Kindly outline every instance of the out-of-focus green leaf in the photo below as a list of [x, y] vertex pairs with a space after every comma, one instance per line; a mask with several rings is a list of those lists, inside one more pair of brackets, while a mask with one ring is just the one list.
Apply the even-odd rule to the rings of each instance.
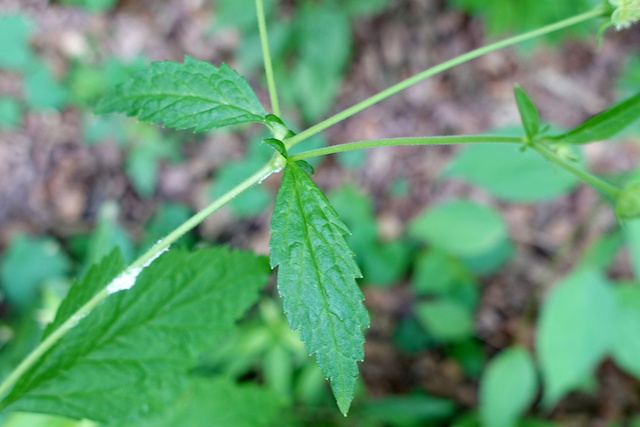
[[116, 202], [112, 201], [106, 201], [100, 208], [95, 228], [92, 234], [88, 245], [84, 262], [85, 268], [96, 263], [115, 248], [118, 248], [127, 262], [132, 261], [135, 251], [135, 246], [132, 239], [126, 230], [119, 224], [118, 220], [119, 208]]
[[602, 141], [610, 138], [614, 136], [623, 129], [640, 118], [640, 93], [629, 97], [622, 101], [591, 117], [576, 127], [562, 134], [551, 136], [544, 138], [551, 141], [561, 143], [582, 144], [597, 141]]
[[0, 97], [0, 129], [12, 129], [20, 125], [22, 117], [22, 110], [18, 102], [14, 98], [8, 97]]
[[270, 427], [276, 425], [280, 409], [280, 400], [278, 395], [266, 389], [253, 385], [238, 384], [224, 377], [215, 377], [211, 378], [191, 378], [185, 390], [169, 405], [159, 414], [150, 418], [138, 420], [132, 423], [119, 424], [123, 427], [173, 427], [177, 426], [192, 427], [204, 426], [215, 427]]
[[[273, 149], [265, 144], [255, 143], [249, 145], [248, 152], [246, 156], [240, 160], [228, 162], [221, 167], [215, 176], [210, 191], [210, 195], [214, 199], [219, 197], [237, 185], [248, 176], [253, 173], [265, 163], [272, 155]], [[230, 206], [236, 216], [242, 218], [250, 217], [260, 214], [271, 203], [272, 195], [267, 189], [260, 185], [252, 187], [231, 201]]]
[[319, 366], [329, 380], [341, 412], [347, 414], [354, 393], [358, 371], [357, 362], [363, 359], [364, 330], [369, 324], [368, 314], [362, 302], [363, 296], [355, 281], [361, 275], [352, 251], [343, 236], [350, 233], [322, 192], [298, 164], [289, 162], [286, 166], [271, 220], [271, 267], [279, 266], [278, 277], [278, 289], [284, 300], [283, 305], [292, 329], [300, 331], [300, 336], [308, 352], [315, 355]]
[[480, 413], [483, 425], [494, 427], [515, 427], [519, 416], [524, 412], [534, 399], [537, 391], [537, 381], [535, 368], [532, 358], [524, 348], [518, 347], [511, 347], [503, 351], [490, 362], [486, 368], [480, 384]]
[[534, 202], [552, 199], [568, 192], [578, 184], [578, 180], [570, 173], [555, 167], [541, 156], [532, 150], [521, 151], [520, 147], [514, 145], [488, 144], [475, 144], [467, 147], [460, 151], [445, 172], [445, 177], [459, 177], [490, 192], [494, 196], [507, 201], [522, 202]]
[[38, 109], [58, 109], [64, 106], [68, 99], [68, 94], [66, 89], [57, 81], [49, 67], [44, 64], [38, 64], [30, 68], [25, 80], [26, 90], [26, 101], [31, 108]]
[[49, 238], [32, 237], [24, 234], [14, 236], [9, 244], [3, 257], [0, 272], [2, 283], [2, 290], [7, 299], [19, 309], [25, 309], [34, 303], [40, 289], [45, 282], [65, 276], [70, 267], [70, 262], [58, 243]]
[[[143, 237], [140, 246], [144, 249], [149, 248], [159, 240], [167, 235], [193, 215], [193, 212], [189, 206], [178, 203], [168, 202], [160, 205], [157, 211], [151, 218], [147, 224], [145, 224]], [[187, 234], [171, 245], [174, 247], [183, 245], [190, 247], [194, 239], [192, 235]]]
[[416, 314], [419, 320], [425, 328], [439, 341], [448, 342], [460, 341], [472, 335], [473, 331], [473, 321], [472, 314], [467, 307], [456, 301], [441, 298], [436, 300], [419, 303], [416, 308]]
[[456, 407], [455, 401], [439, 398], [427, 395], [414, 394], [415, 395], [396, 396], [371, 400], [362, 405], [354, 412], [353, 416], [358, 418], [362, 417], [374, 419], [377, 422], [382, 422], [386, 425], [397, 426], [414, 425], [409, 423], [434, 421], [449, 417], [454, 414]]
[[413, 237], [424, 241], [434, 247], [439, 248], [451, 254], [466, 257], [478, 256], [494, 248], [507, 237], [507, 228], [499, 213], [492, 208], [469, 201], [461, 200], [452, 200], [429, 208], [412, 221], [409, 228], [409, 232]]
[[113, 8], [117, 0], [62, 0], [62, 3], [70, 5], [75, 5], [80, 6], [91, 12], [105, 12]]
[[225, 64], [218, 68], [209, 63], [186, 56], [183, 63], [168, 61], [152, 63], [149, 69], [137, 73], [126, 82], [118, 86], [101, 100], [96, 109], [97, 114], [116, 112], [123, 112], [130, 116], [139, 116], [139, 120], [157, 123], [162, 122], [164, 126], [180, 129], [193, 128], [196, 132], [229, 125], [251, 122], [264, 122], [266, 112], [246, 80]]
[[28, 17], [21, 13], [0, 13], [0, 34], [3, 34], [0, 38], [0, 68], [4, 68], [12, 70], [19, 70], [24, 71], [33, 59], [33, 54], [29, 44], [29, 39], [32, 33], [34, 25]]
[[555, 286], [543, 304], [536, 336], [536, 347], [545, 387], [544, 401], [547, 406], [552, 406], [567, 392], [581, 384], [610, 349], [614, 342], [614, 333], [617, 322], [617, 306], [616, 297], [612, 287], [601, 274], [593, 270], [584, 269], [575, 271]]
[[612, 352], [615, 362], [622, 368], [637, 378], [640, 378], [640, 336], [638, 333], [640, 326], [640, 286], [636, 284], [634, 285], [624, 285], [616, 287], [619, 307], [617, 325], [614, 329], [615, 338]]
[[625, 239], [630, 251], [630, 258], [633, 270], [636, 278], [640, 278], [640, 221], [636, 220], [625, 221], [623, 229]]

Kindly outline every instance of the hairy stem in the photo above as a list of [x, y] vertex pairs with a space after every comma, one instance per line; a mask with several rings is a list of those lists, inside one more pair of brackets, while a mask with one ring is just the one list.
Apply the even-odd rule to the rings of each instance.
[[[252, 186], [260, 182], [273, 173], [283, 168], [286, 160], [278, 154], [258, 171], [193, 216], [164, 238], [159, 241], [131, 264], [123, 273], [130, 272], [143, 267], [160, 253], [169, 248], [169, 246], [200, 223], [208, 216], [223, 206], [237, 196]], [[11, 373], [0, 386], [0, 399], [4, 397], [22, 376], [30, 368], [80, 320], [88, 314], [110, 294], [107, 286], [76, 311], [33, 350]]]
[[276, 85], [274, 77], [273, 69], [268, 39], [267, 29], [265, 19], [264, 9], [262, 0], [256, 0], [256, 9], [263, 56], [265, 72], [271, 104], [272, 112], [275, 116], [280, 116], [280, 111]]
[[557, 165], [568, 171], [580, 179], [614, 200], [617, 198], [621, 191], [619, 188], [607, 182], [585, 170], [579, 167], [573, 163], [559, 156], [547, 147], [539, 143], [532, 142], [529, 146]]
[[603, 15], [603, 9], [599, 6], [592, 10], [541, 28], [476, 49], [431, 68], [400, 82], [377, 94], [331, 117], [284, 141], [288, 149], [294, 146], [300, 142], [381, 101], [425, 79], [493, 51], [569, 27]]
[[387, 146], [410, 145], [438, 145], [453, 144], [476, 143], [522, 143], [522, 137], [497, 136], [485, 135], [474, 135], [472, 136], [445, 136], [423, 137], [411, 137], [383, 139], [355, 142], [348, 143], [307, 151], [290, 156], [290, 160], [301, 160], [313, 157], [331, 154], [358, 149]]

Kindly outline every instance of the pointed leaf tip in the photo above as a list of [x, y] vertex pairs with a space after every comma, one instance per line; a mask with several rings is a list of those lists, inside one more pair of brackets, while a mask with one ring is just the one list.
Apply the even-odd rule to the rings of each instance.
[[314, 355], [324, 375], [328, 379], [341, 412], [346, 415], [354, 395], [358, 370], [357, 362], [364, 358], [364, 338], [363, 329], [369, 326], [368, 314], [362, 302], [364, 298], [354, 278], [362, 277], [354, 258], [354, 253], [343, 238], [349, 231], [321, 191], [297, 162], [289, 162], [285, 169], [281, 186], [277, 197], [271, 224], [271, 267], [279, 266], [278, 277], [278, 287], [291, 328], [299, 331], [308, 353]]

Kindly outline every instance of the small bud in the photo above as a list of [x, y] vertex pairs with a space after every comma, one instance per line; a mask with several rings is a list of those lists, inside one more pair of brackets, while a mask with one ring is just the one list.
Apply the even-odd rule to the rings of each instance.
[[611, 24], [613, 24], [617, 30], [620, 30], [628, 28], [632, 25], [640, 20], [640, 0], [609, 0], [609, 3], [615, 8], [611, 16]]
[[615, 210], [618, 217], [622, 219], [631, 219], [640, 218], [640, 181], [635, 181], [625, 186], [617, 198]]

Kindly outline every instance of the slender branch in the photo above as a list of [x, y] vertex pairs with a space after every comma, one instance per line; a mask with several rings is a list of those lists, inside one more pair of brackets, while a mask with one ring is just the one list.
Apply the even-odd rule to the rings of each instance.
[[541, 28], [476, 49], [431, 68], [400, 82], [377, 94], [335, 115], [284, 141], [288, 149], [294, 146], [300, 142], [377, 103], [425, 79], [493, 51], [572, 26], [577, 24], [602, 15], [604, 10], [599, 6], [592, 10]]
[[[220, 208], [247, 189], [263, 180], [271, 174], [284, 166], [286, 160], [279, 155], [275, 157], [258, 171], [193, 216], [172, 232], [153, 246], [137, 259], [123, 272], [125, 274], [143, 268], [160, 253], [169, 248], [169, 246], [201, 222], [208, 216]], [[107, 286], [101, 290], [92, 298], [77, 310], [34, 349], [11, 373], [0, 386], [0, 398], [3, 398], [22, 376], [29, 369], [81, 319], [91, 312], [95, 307], [108, 297], [110, 293]]]
[[609, 183], [559, 156], [542, 144], [535, 142], [529, 145], [531, 147], [549, 160], [568, 171], [585, 182], [601, 192], [615, 200], [619, 195], [621, 191], [619, 188]]
[[280, 111], [276, 86], [270, 52], [264, 9], [262, 0], [256, 0], [256, 9], [263, 56], [265, 72], [271, 104], [272, 112], [275, 116], [280, 116]]
[[476, 143], [522, 143], [522, 137], [497, 136], [485, 135], [474, 135], [470, 136], [445, 136], [423, 137], [412, 137], [383, 139], [355, 142], [348, 143], [307, 151], [290, 156], [290, 160], [301, 160], [313, 157], [337, 153], [352, 150], [367, 148], [387, 146], [410, 145], [436, 145], [453, 144]]

